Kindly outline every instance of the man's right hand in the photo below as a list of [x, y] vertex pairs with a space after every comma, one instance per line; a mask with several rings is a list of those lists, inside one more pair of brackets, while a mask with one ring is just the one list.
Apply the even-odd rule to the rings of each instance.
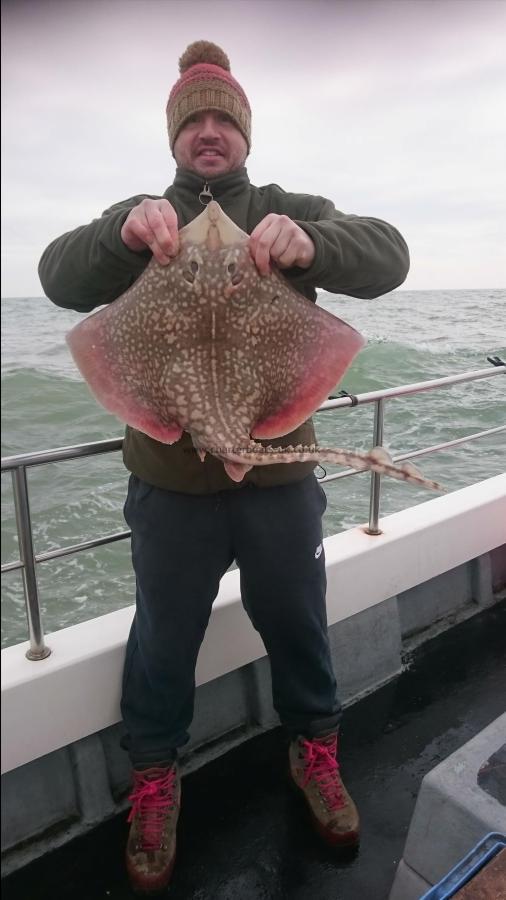
[[121, 229], [121, 238], [124, 244], [132, 251], [139, 252], [149, 247], [157, 261], [162, 265], [167, 265], [177, 254], [179, 250], [178, 224], [176, 211], [167, 199], [145, 199], [131, 210]]

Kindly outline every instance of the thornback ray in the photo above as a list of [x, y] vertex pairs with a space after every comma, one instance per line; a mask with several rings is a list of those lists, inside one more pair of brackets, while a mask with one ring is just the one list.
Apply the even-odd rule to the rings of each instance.
[[257, 442], [288, 435], [315, 412], [341, 378], [366, 340], [351, 326], [298, 293], [275, 267], [267, 276], [260, 276], [249, 250], [249, 237], [226, 215], [216, 201], [211, 201], [200, 215], [179, 231], [180, 250], [176, 258], [164, 267], [153, 258], [136, 282], [120, 297], [73, 328], [66, 338], [75, 361], [97, 401], [121, 420], [162, 443], [172, 444], [188, 431], [201, 460], [207, 452], [221, 459], [231, 480], [240, 481], [252, 466], [303, 461], [328, 462], [361, 470], [369, 469], [436, 490], [444, 489], [410, 466], [396, 466], [385, 452], [375, 448], [369, 453], [315, 445], [275, 448]]

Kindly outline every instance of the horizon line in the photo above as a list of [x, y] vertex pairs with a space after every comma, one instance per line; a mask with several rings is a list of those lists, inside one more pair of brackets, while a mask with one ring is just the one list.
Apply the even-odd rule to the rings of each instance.
[[[375, 298], [366, 298], [354, 297], [348, 294], [344, 294], [334, 293], [321, 288], [316, 288], [317, 293], [323, 293], [350, 299], [362, 300], [369, 303], [395, 293], [437, 292], [454, 291], [506, 291], [506, 285], [502, 287], [462, 287], [430, 288], [397, 288]], [[45, 294], [11, 295], [1, 295], [0, 300], [14, 300], [41, 299], [53, 303]], [[68, 309], [72, 311], [72, 307], [60, 307]], [[98, 304], [102, 306], [107, 304]], [[122, 295], [118, 295], [118, 299]]]

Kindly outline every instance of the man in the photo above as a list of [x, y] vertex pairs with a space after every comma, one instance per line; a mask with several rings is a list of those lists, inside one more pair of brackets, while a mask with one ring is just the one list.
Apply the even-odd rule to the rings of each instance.
[[[153, 893], [169, 884], [174, 862], [181, 787], [176, 752], [186, 743], [193, 712], [196, 662], [221, 577], [235, 558], [240, 569], [243, 605], [262, 638], [270, 658], [274, 705], [290, 736], [290, 773], [322, 838], [332, 846], [356, 846], [359, 839], [359, 815], [341, 780], [336, 756], [340, 711], [328, 642], [325, 600], [326, 583], [321, 521], [326, 502], [310, 462], [253, 467], [239, 484], [230, 480], [220, 462], [209, 454], [201, 463], [187, 434], [168, 447], [127, 426], [124, 447], [124, 461], [131, 474], [124, 514], [132, 530], [132, 555], [137, 581], [136, 613], [127, 648], [123, 685], [122, 711], [127, 731], [124, 741], [134, 768], [130, 835], [127, 848], [127, 868], [135, 890]], [[228, 58], [218, 46], [202, 41], [189, 46], [180, 61], [180, 76], [167, 101], [169, 143], [178, 166], [175, 178], [163, 197], [137, 196], [109, 208], [101, 218], [54, 241], [43, 254], [38, 272], [47, 295], [56, 303], [85, 312], [117, 298], [136, 280], [152, 256], [165, 266], [178, 254], [178, 229], [195, 219], [211, 194], [250, 239], [250, 252], [261, 275], [276, 264], [299, 291], [314, 302], [317, 288], [369, 299], [396, 288], [405, 278], [409, 264], [407, 247], [398, 232], [382, 220], [343, 215], [325, 198], [287, 193], [275, 184], [259, 188], [250, 184], [244, 164], [251, 145], [251, 112], [247, 97], [230, 72]], [[276, 443], [309, 444], [315, 440], [311, 421]]]

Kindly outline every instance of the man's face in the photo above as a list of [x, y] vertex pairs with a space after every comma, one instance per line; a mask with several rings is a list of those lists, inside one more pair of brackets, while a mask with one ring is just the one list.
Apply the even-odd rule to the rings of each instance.
[[224, 113], [211, 110], [197, 113], [187, 120], [177, 136], [173, 151], [178, 166], [188, 169], [205, 178], [226, 174], [243, 166], [247, 155], [247, 142], [230, 117]]

